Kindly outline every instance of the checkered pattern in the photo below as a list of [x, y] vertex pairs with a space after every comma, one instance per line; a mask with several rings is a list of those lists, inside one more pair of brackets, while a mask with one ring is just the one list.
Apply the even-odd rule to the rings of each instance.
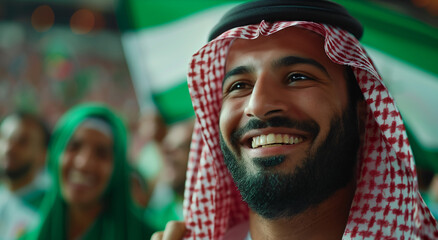
[[308, 22], [296, 21], [272, 23], [262, 22], [258, 25], [239, 27], [228, 31], [206, 45], [193, 56], [190, 66], [188, 84], [197, 118], [187, 175], [184, 210], [187, 227], [191, 230], [186, 239], [222, 239], [228, 228], [248, 219], [248, 207], [242, 200], [224, 163], [219, 144], [219, 115], [221, 107], [222, 83], [227, 52], [234, 38], [254, 39], [260, 35], [269, 35], [288, 27], [299, 27], [311, 30], [325, 37], [325, 52], [332, 61], [338, 64], [351, 66], [368, 105], [367, 114], [365, 140], [360, 152], [360, 163], [358, 167], [357, 187], [343, 239], [438, 239], [437, 224], [424, 203], [418, 191], [415, 168], [412, 155], [401, 116], [394, 103], [393, 99], [382, 81], [371, 60], [354, 36], [343, 30], [331, 26]]

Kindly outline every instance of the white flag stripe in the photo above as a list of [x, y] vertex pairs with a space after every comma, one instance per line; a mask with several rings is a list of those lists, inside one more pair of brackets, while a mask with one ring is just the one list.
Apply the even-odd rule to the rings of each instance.
[[[223, 14], [235, 5], [228, 4], [212, 8], [206, 10], [172, 22], [154, 27], [141, 30], [137, 32], [126, 32], [123, 36], [124, 47], [126, 51], [127, 58], [137, 59], [129, 63], [131, 68], [140, 68], [139, 72], [147, 72], [147, 77], [135, 76], [136, 86], [143, 89], [147, 88], [151, 88], [152, 92], [162, 92], [181, 83], [186, 77], [187, 73], [189, 60], [193, 54], [207, 42], [207, 37], [209, 32]], [[145, 82], [150, 81], [150, 86]]]
[[438, 149], [438, 96], [438, 77], [422, 70], [373, 48], [367, 47], [368, 52], [375, 63], [384, 80], [395, 100], [404, 119], [408, 125], [415, 134], [422, 146], [431, 149]]

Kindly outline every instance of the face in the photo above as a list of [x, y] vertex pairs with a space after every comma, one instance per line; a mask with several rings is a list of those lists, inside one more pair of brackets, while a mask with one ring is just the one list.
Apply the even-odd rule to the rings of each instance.
[[101, 204], [101, 197], [104, 193], [113, 171], [114, 162], [113, 155], [113, 139], [97, 130], [79, 126], [73, 135], [64, 152], [61, 157], [60, 172], [61, 191], [64, 198], [68, 204], [83, 207], [89, 207]]
[[267, 37], [262, 36], [255, 40], [236, 40], [230, 48], [225, 68], [226, 73], [223, 84], [223, 99], [220, 120], [221, 146], [226, 164], [244, 199], [255, 212], [267, 218], [274, 218], [292, 216], [326, 199], [339, 188], [343, 187], [351, 180], [356, 159], [359, 139], [355, 104], [348, 104], [347, 84], [345, 77], [346, 68], [330, 61], [323, 51], [323, 38], [315, 33], [300, 28], [289, 28]]
[[180, 194], [183, 194], [186, 175], [189, 154], [194, 122], [192, 120], [180, 123], [172, 126], [169, 130], [167, 134], [163, 141], [163, 156], [165, 176], [168, 182], [170, 183], [174, 190]]
[[43, 163], [45, 156], [45, 150], [43, 134], [37, 124], [29, 120], [19, 118], [15, 116], [8, 116], [2, 123], [0, 127], [0, 171], [4, 173], [6, 177], [12, 180], [19, 179], [26, 176]]

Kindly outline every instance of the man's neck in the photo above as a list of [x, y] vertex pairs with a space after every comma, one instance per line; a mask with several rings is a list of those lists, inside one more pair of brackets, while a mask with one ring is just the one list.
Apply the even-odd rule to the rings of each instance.
[[76, 239], [80, 236], [84, 234], [91, 226], [97, 217], [101, 212], [104, 206], [100, 205], [96, 205], [92, 207], [87, 207], [71, 206], [70, 204], [68, 214], [69, 212], [69, 219], [67, 228], [68, 232], [68, 239]]
[[351, 183], [344, 188], [337, 191], [329, 198], [317, 206], [311, 208], [302, 213], [291, 218], [284, 218], [272, 220], [265, 219], [251, 211], [249, 219], [251, 236], [253, 240], [269, 239], [276, 240], [280, 240], [284, 239], [291, 240], [297, 239], [316, 240], [320, 240], [341, 239], [347, 223], [349, 212], [354, 195], [355, 189], [355, 184]]
[[37, 174], [37, 171], [33, 170], [32, 170], [27, 173], [19, 178], [15, 179], [7, 179], [5, 180], [5, 184], [10, 191], [12, 192], [16, 192], [32, 183], [32, 182], [35, 178]]

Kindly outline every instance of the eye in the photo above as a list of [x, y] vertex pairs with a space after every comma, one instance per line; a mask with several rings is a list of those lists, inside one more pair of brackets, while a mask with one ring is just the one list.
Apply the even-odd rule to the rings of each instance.
[[237, 81], [233, 83], [226, 89], [226, 93], [229, 93], [235, 91], [248, 89], [252, 86], [246, 82], [242, 81]]
[[66, 149], [67, 151], [72, 152], [76, 151], [81, 148], [81, 143], [79, 141], [73, 140], [67, 145]]
[[95, 153], [98, 158], [102, 160], [109, 160], [111, 158], [112, 154], [111, 148], [104, 146], [97, 146], [95, 149]]
[[304, 74], [300, 73], [290, 73], [287, 77], [288, 82], [294, 82], [304, 80], [313, 80], [313, 78]]

